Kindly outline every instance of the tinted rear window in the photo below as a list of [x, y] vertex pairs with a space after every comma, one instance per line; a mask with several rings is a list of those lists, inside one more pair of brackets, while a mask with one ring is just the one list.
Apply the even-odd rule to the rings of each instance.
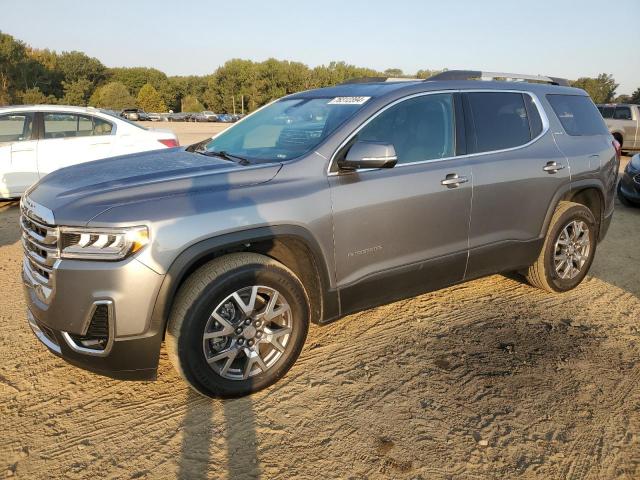
[[603, 118], [607, 118], [609, 119], [613, 117], [614, 111], [614, 107], [610, 106], [599, 106], [598, 109], [601, 113], [603, 117]]
[[476, 153], [506, 149], [523, 145], [532, 140], [527, 112], [522, 93], [495, 92], [466, 93], [476, 137], [472, 139], [472, 149]]
[[599, 111], [589, 97], [577, 95], [547, 94], [547, 98], [567, 134], [574, 136], [582, 136], [608, 134], [607, 128]]

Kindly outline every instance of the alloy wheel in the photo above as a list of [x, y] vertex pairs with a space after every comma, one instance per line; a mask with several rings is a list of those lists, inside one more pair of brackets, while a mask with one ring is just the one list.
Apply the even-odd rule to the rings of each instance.
[[573, 279], [579, 275], [588, 259], [591, 251], [591, 247], [588, 224], [581, 220], [573, 220], [562, 229], [555, 244], [554, 255], [554, 265], [556, 274], [560, 279], [567, 280]]
[[275, 365], [282, 356], [290, 339], [293, 325], [291, 308], [282, 294], [273, 288], [262, 286], [249, 286], [233, 292], [215, 307], [206, 324], [203, 336], [203, 349], [206, 360], [211, 368], [220, 376], [232, 380], [244, 380], [267, 371]]

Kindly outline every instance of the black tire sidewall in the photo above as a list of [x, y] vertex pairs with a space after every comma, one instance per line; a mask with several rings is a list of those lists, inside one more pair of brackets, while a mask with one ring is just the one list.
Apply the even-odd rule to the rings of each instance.
[[[545, 271], [548, 283], [556, 292], [564, 292], [574, 288], [580, 284], [589, 271], [595, 255], [597, 243], [597, 224], [591, 211], [587, 208], [581, 205], [575, 205], [565, 211], [552, 226], [549, 232], [549, 240], [545, 247]], [[580, 272], [575, 278], [566, 280], [558, 277], [556, 273], [554, 262], [555, 244], [562, 230], [573, 220], [582, 220], [586, 222], [589, 228], [590, 251], [588, 259]]]
[[[232, 397], [245, 395], [265, 388], [284, 376], [298, 357], [306, 339], [309, 321], [309, 312], [303, 287], [296, 278], [283, 269], [269, 265], [249, 264], [227, 272], [210, 282], [189, 308], [181, 326], [178, 342], [178, 352], [184, 373], [191, 384], [204, 395], [218, 397]], [[266, 372], [245, 380], [230, 380], [217, 375], [205, 360], [202, 339], [203, 332], [211, 313], [224, 299], [237, 290], [252, 285], [261, 285], [276, 289], [288, 302], [292, 312], [292, 333], [284, 353], [277, 363]]]

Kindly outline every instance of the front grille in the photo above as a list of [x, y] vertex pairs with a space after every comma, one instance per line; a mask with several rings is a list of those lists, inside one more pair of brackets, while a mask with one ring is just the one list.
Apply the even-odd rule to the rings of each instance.
[[640, 184], [640, 173], [636, 175], [633, 178], [634, 182], [638, 184]]
[[107, 304], [96, 304], [89, 326], [85, 335], [76, 335], [70, 334], [70, 336], [76, 344], [88, 349], [100, 351], [105, 349], [109, 340], [109, 308]]
[[22, 244], [25, 256], [24, 267], [25, 273], [39, 298], [47, 304], [54, 285], [54, 271], [53, 266], [59, 257], [58, 244], [59, 235], [57, 226], [44, 223], [33, 215], [29, 209], [23, 206], [21, 210], [20, 222], [22, 233]]

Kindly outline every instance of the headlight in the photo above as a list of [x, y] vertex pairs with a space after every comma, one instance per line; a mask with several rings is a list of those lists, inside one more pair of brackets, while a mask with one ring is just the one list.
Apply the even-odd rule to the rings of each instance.
[[149, 241], [149, 232], [146, 226], [112, 229], [92, 228], [60, 227], [60, 254], [61, 258], [78, 259], [111, 260], [120, 260], [134, 253], [144, 247]]

